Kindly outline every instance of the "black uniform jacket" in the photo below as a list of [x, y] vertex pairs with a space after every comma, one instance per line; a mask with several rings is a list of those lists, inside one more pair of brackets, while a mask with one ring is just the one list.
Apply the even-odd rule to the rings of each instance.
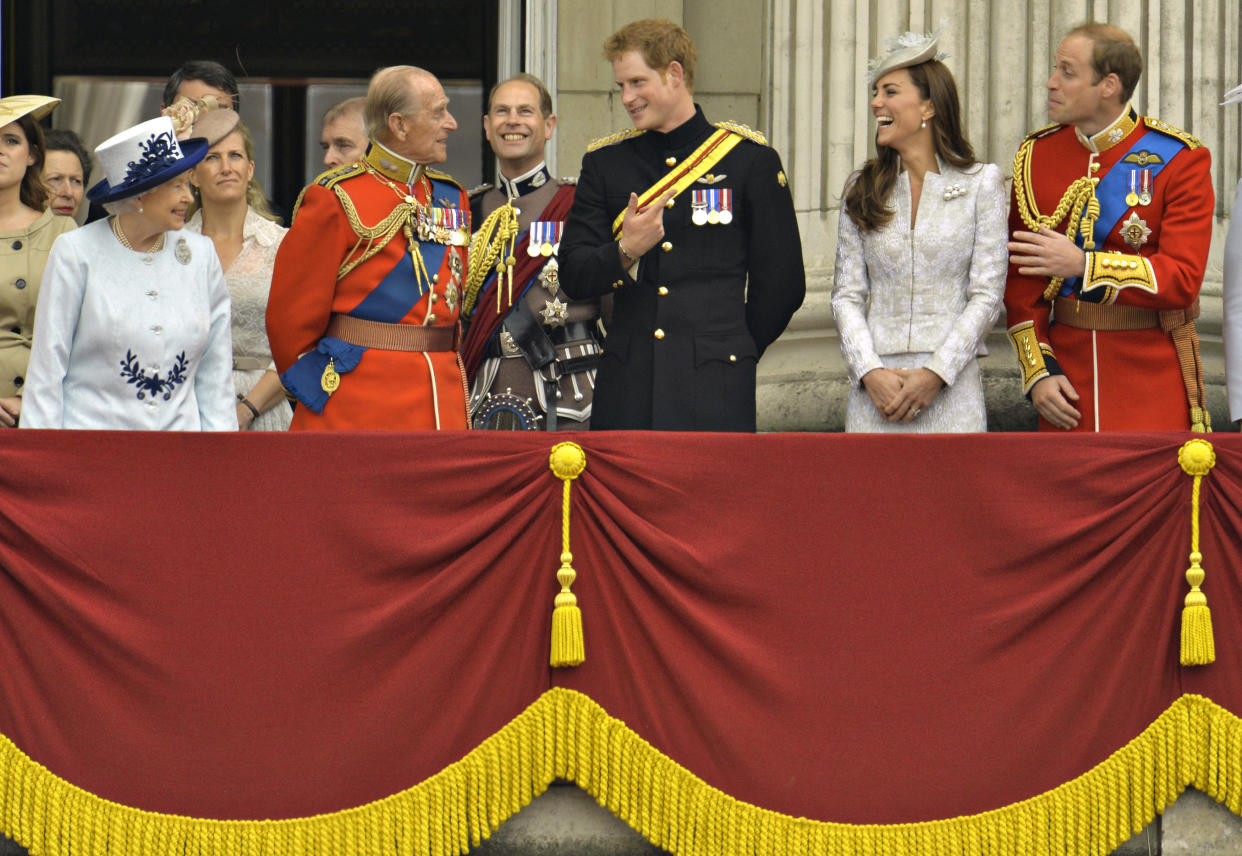
[[[697, 107], [695, 116], [670, 133], [648, 132], [587, 152], [560, 248], [562, 288], [574, 299], [614, 293], [615, 305], [596, 382], [592, 428], [755, 431], [755, 375], [757, 360], [784, 329], [805, 295], [805, 277], [798, 226], [779, 157], [772, 148], [744, 138], [698, 181], [681, 193], [664, 213], [665, 239], [639, 260], [636, 282], [623, 268], [610, 228], [615, 217], [627, 207], [631, 191], [639, 195], [692, 153], [716, 130]], [[727, 224], [693, 224], [690, 214], [693, 189], [731, 189], [733, 220]]]

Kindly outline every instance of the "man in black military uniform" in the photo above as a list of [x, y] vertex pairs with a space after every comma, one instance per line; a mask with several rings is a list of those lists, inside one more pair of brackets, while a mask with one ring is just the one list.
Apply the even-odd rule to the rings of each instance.
[[546, 165], [545, 150], [556, 124], [550, 92], [536, 76], [520, 73], [492, 88], [483, 122], [485, 135], [500, 165], [496, 185], [484, 185], [470, 192], [475, 254], [462, 309], [470, 323], [460, 349], [471, 386], [470, 403], [472, 426], [480, 429], [581, 430], [589, 427], [596, 368], [599, 357], [599, 298], [573, 302], [560, 288], [558, 253], [563, 224], [574, 199], [574, 180], [553, 178]]
[[692, 99], [696, 48], [684, 29], [666, 20], [642, 20], [627, 25], [607, 40], [604, 50], [635, 128], [592, 143], [584, 159], [576, 197], [564, 233], [560, 252], [563, 287], [575, 299], [614, 293], [614, 310], [597, 376], [592, 428], [755, 431], [755, 367], [764, 350], [779, 336], [805, 297], [805, 279], [799, 234], [791, 197], [778, 155], [757, 132], [733, 123], [710, 124]]

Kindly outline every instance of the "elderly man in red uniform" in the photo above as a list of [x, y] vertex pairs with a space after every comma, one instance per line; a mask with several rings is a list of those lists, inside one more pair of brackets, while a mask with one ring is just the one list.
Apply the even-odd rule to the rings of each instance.
[[1142, 69], [1142, 58], [1129, 35], [1114, 27], [1093, 23], [1073, 29], [1057, 47], [1055, 68], [1047, 83], [1049, 116], [1056, 124], [1029, 135], [1015, 158], [1009, 273], [1005, 298], [1010, 336], [1022, 367], [1024, 387], [1040, 416], [1040, 428], [1069, 430], [1204, 429], [1207, 423], [1194, 322], [1210, 242], [1214, 202], [1208, 152], [1196, 138], [1159, 120], [1138, 115], [1129, 103]]
[[457, 128], [442, 87], [432, 74], [409, 65], [378, 70], [370, 82], [364, 114], [371, 141], [364, 159], [325, 173], [306, 189], [296, 208], [293, 224], [277, 255], [267, 313], [267, 327], [273, 356], [285, 387], [299, 401], [291, 429], [434, 429], [467, 427], [465, 379], [458, 353], [458, 312], [467, 260], [469, 209], [465, 190], [451, 178], [427, 167], [445, 161], [447, 136]]

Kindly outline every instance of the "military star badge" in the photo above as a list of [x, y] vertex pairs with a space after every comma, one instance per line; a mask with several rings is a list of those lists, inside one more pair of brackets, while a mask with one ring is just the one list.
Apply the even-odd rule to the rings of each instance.
[[1147, 225], [1145, 221], [1139, 217], [1137, 212], [1132, 212], [1130, 216], [1122, 225], [1121, 234], [1124, 240], [1137, 251], [1146, 243], [1151, 233], [1151, 229]]
[[545, 324], [552, 327], [564, 326], [567, 321], [568, 315], [568, 305], [560, 301], [558, 297], [545, 302], [545, 307], [540, 313]]
[[1124, 136], [1124, 131], [1120, 128], [1115, 128], [1109, 132], [1108, 136], [1110, 143], [1115, 144], [1121, 140]]

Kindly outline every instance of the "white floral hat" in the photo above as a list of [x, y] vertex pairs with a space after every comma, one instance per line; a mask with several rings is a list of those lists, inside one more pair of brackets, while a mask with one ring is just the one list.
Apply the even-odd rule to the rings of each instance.
[[105, 178], [88, 191], [87, 198], [102, 203], [115, 202], [138, 194], [164, 183], [198, 163], [206, 154], [209, 147], [205, 139], [197, 138], [178, 141], [174, 133], [173, 120], [166, 116], [162, 116], [127, 129], [103, 142], [95, 150], [105, 173]]

